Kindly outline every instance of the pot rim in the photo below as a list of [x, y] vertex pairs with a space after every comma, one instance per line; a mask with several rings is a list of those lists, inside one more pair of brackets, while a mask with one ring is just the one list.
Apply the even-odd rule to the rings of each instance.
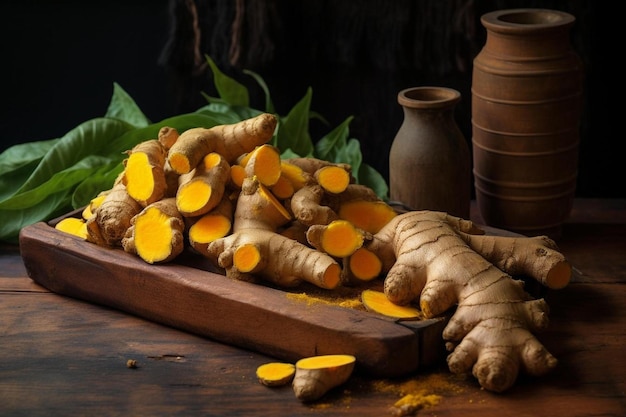
[[518, 9], [507, 9], [494, 11], [484, 14], [481, 18], [481, 23], [488, 29], [497, 32], [514, 34], [517, 33], [524, 33], [530, 31], [544, 31], [564, 28], [572, 26], [576, 19], [572, 14], [559, 10], [535, 8], [520, 8]]
[[398, 94], [398, 103], [402, 106], [414, 108], [429, 108], [433, 109], [442, 108], [453, 106], [461, 100], [461, 93], [454, 89], [446, 87], [432, 86], [422, 86], [420, 87], [412, 87], [401, 90]]

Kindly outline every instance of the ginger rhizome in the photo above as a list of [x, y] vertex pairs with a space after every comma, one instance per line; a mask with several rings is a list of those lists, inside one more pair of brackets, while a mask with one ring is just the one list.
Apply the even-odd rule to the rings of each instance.
[[356, 361], [355, 357], [351, 355], [336, 354], [334, 355], [323, 355], [304, 358], [296, 362], [295, 366], [296, 370], [292, 385], [296, 398], [304, 402], [316, 401], [332, 389], [344, 384], [350, 377], [354, 369]]
[[[562, 288], [571, 278], [571, 270], [568, 263], [548, 238], [504, 237], [481, 235], [471, 222], [438, 212], [430, 211], [413, 211], [397, 216], [381, 229], [366, 246], [382, 260], [385, 274], [384, 291], [388, 298], [396, 304], [405, 305], [418, 300], [424, 317], [429, 318], [443, 314], [456, 305], [456, 309], [442, 334], [451, 353], [446, 360], [452, 373], [472, 372], [483, 388], [496, 392], [505, 391], [513, 385], [520, 371], [533, 375], [542, 375], [554, 368], [557, 362], [532, 333], [545, 329], [548, 323], [548, 307], [543, 299], [534, 300], [524, 290], [522, 281], [514, 279], [510, 274], [523, 271], [531, 277], [556, 288]], [[497, 261], [498, 267], [488, 260]]]
[[193, 128], [182, 133], [168, 151], [168, 162], [177, 173], [182, 174], [188, 173], [197, 166], [205, 155], [214, 152], [223, 156], [229, 164], [234, 164], [239, 157], [270, 141], [274, 133], [277, 123], [277, 119], [273, 114], [263, 113], [255, 117], [231, 125], [219, 125], [208, 129], [204, 128]]
[[[104, 246], [119, 247], [151, 264], [172, 261], [187, 248], [225, 271], [227, 278], [252, 282], [266, 282], [279, 287], [293, 287], [307, 282], [328, 291], [344, 286], [365, 286], [361, 301], [368, 310], [404, 321], [439, 316], [454, 311], [442, 335], [450, 352], [447, 361], [453, 373], [473, 372], [482, 387], [498, 393], [511, 387], [520, 371], [539, 376], [555, 366], [556, 360], [533, 335], [548, 326], [546, 301], [533, 299], [514, 276], [529, 276], [551, 289], [565, 288], [571, 278], [571, 267], [550, 238], [487, 236], [470, 221], [435, 211], [411, 211], [400, 214], [370, 188], [355, 183], [350, 166], [309, 157], [281, 159], [280, 151], [269, 143], [277, 128], [278, 118], [265, 113], [239, 123], [178, 131], [164, 126], [157, 137], [131, 148], [123, 170], [111, 190], [101, 193], [84, 211], [84, 229], [80, 219], [59, 223], [58, 228]], [[327, 390], [317, 388], [314, 394], [297, 394], [308, 401]], [[383, 279], [384, 293], [369, 290]], [[313, 366], [306, 367], [325, 369], [327, 364]], [[304, 379], [297, 372], [293, 382]]]

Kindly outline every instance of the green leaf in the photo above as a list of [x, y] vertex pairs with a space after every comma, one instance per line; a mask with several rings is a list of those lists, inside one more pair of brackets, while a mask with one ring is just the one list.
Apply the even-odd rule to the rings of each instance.
[[96, 172], [89, 176], [76, 186], [72, 195], [72, 199], [71, 204], [73, 209], [74, 209], [86, 206], [91, 200], [101, 192], [111, 189], [116, 179], [123, 170], [124, 166], [121, 162], [117, 163], [112, 162], [112, 163], [105, 165]]
[[53, 175], [45, 182], [36, 187], [14, 195], [10, 198], [0, 202], [0, 210], [23, 210], [38, 204], [50, 196], [60, 191], [70, 189], [84, 180], [97, 171], [101, 167], [111, 162], [107, 158], [95, 155], [91, 155], [86, 157], [72, 166]]
[[16, 169], [7, 174], [0, 176], [0, 202], [14, 195], [22, 185], [31, 175], [39, 163], [39, 160], [34, 160], [28, 164], [23, 165], [18, 169]]
[[383, 176], [379, 172], [369, 165], [365, 163], [362, 163], [359, 170], [358, 174], [359, 178], [359, 183], [369, 187], [383, 200], [388, 201], [389, 197], [388, 193], [389, 191], [388, 186]]
[[265, 94], [265, 112], [275, 114], [276, 112], [275, 108], [272, 101], [269, 89], [263, 78], [258, 74], [252, 71], [248, 70], [243, 70], [244, 74], [250, 75], [253, 79], [254, 78], [264, 92]]
[[19, 239], [19, 232], [22, 228], [45, 219], [49, 219], [67, 212], [65, 208], [69, 206], [70, 194], [70, 190], [63, 190], [59, 192], [51, 195], [37, 205], [21, 210], [0, 210], [0, 216], [3, 220], [0, 223], [0, 240], [8, 243], [17, 244]]
[[287, 116], [281, 119], [279, 125], [274, 145], [283, 152], [290, 148], [295, 153], [303, 157], [308, 157], [313, 155], [314, 148], [309, 131], [309, 122], [310, 106], [312, 98], [312, 90], [309, 86], [305, 95], [290, 111]]
[[113, 141], [132, 128], [129, 124], [118, 119], [98, 118], [83, 123], [69, 132], [51, 147], [30, 176], [19, 189], [19, 193], [35, 188], [49, 180], [54, 174], [70, 167], [87, 156], [106, 154]]
[[358, 183], [361, 183], [359, 175], [359, 172], [362, 161], [362, 154], [360, 148], [360, 144], [358, 140], [354, 139], [350, 139], [345, 147], [337, 148], [332, 159], [328, 159], [332, 162], [346, 163], [350, 165], [352, 169], [352, 173]]
[[117, 83], [114, 83], [113, 95], [105, 116], [109, 118], [115, 118], [126, 122], [136, 127], [145, 127], [151, 123], [128, 93]]
[[212, 71], [214, 84], [221, 98], [231, 105], [246, 107], [249, 107], [249, 94], [247, 88], [242, 84], [220, 71], [220, 70], [212, 59], [207, 54], [206, 58]]
[[6, 149], [0, 155], [0, 176], [21, 169], [23, 166], [32, 164], [33, 161], [39, 161], [59, 140], [59, 138], [47, 140], [30, 142], [14, 145]]
[[315, 145], [315, 156], [318, 158], [330, 161], [337, 161], [336, 155], [339, 149], [341, 149], [347, 146], [347, 141], [349, 134], [349, 126], [354, 117], [351, 116], [345, 120], [338, 126], [318, 141]]

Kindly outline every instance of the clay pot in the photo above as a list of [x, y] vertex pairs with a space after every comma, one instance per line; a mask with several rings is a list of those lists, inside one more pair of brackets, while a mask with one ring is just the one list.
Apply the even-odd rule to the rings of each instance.
[[540, 9], [513, 9], [491, 12], [482, 16], [481, 21], [487, 32], [486, 44], [474, 61], [472, 85], [472, 137], [474, 177], [477, 203], [483, 220], [488, 225], [530, 235], [546, 234], [554, 238], [560, 236], [562, 224], [569, 215], [576, 189], [582, 96], [583, 69], [581, 61], [570, 45], [569, 32], [576, 19], [572, 15], [559, 11]]
[[453, 89], [441, 87], [415, 87], [399, 91], [398, 102], [403, 108], [404, 119], [392, 143], [389, 159], [390, 173], [390, 198], [416, 210], [426, 209], [446, 212], [462, 218], [469, 218], [469, 212], [471, 193], [471, 159], [468, 145], [454, 118], [454, 108], [461, 98], [460, 93]]

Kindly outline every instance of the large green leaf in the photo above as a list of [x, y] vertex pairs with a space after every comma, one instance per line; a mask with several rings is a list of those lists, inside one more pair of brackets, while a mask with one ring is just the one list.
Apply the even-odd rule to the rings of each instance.
[[57, 138], [48, 140], [28, 142], [14, 145], [8, 148], [0, 154], [0, 176], [7, 174], [20, 169], [26, 165], [31, 165], [33, 161], [39, 161], [60, 139]]
[[221, 98], [227, 102], [233, 105], [245, 107], [249, 107], [249, 94], [246, 87], [232, 78], [223, 73], [209, 56], [205, 56], [213, 74], [213, 82]]
[[277, 132], [275, 145], [283, 152], [290, 149], [301, 157], [308, 157], [313, 155], [314, 148], [309, 131], [309, 122], [310, 106], [312, 98], [312, 89], [308, 88], [305, 95], [290, 111], [281, 121]]
[[125, 121], [135, 127], [145, 127], [152, 123], [144, 114], [132, 98], [118, 83], [114, 83], [113, 95], [106, 113], [104, 117], [115, 118]]
[[103, 166], [76, 186], [73, 193], [71, 203], [72, 208], [74, 209], [82, 207], [86, 205], [96, 196], [101, 192], [111, 189], [116, 179], [123, 170], [124, 167], [122, 162], [111, 162], [111, 163]]
[[0, 223], [0, 240], [10, 243], [18, 243], [19, 232], [22, 228], [45, 219], [51, 219], [64, 213], [69, 205], [71, 191], [67, 189], [51, 195], [43, 201], [36, 205], [25, 209], [15, 210], [0, 210], [0, 216], [3, 220]]
[[4, 209], [9, 210], [21, 210], [38, 204], [49, 196], [56, 193], [56, 192], [72, 188], [97, 171], [102, 166], [111, 162], [108, 158], [95, 155], [90, 155], [68, 168], [58, 172], [53, 175], [45, 182], [36, 187], [17, 194], [10, 198], [0, 202], [0, 210]]
[[87, 156], [107, 154], [112, 142], [126, 132], [132, 129], [132, 125], [117, 119], [97, 118], [83, 123], [65, 135], [47, 152], [31, 175], [17, 191], [24, 192], [39, 186], [49, 180], [54, 174], [70, 167]]
[[331, 161], [338, 161], [337, 156], [338, 150], [347, 146], [347, 142], [349, 135], [349, 126], [354, 117], [351, 116], [338, 126], [318, 141], [315, 145], [315, 156], [321, 159]]
[[383, 176], [375, 169], [366, 163], [362, 163], [358, 172], [359, 178], [359, 183], [363, 184], [373, 189], [376, 194], [385, 201], [389, 201], [389, 191], [387, 183]]
[[250, 75], [259, 85], [265, 94], [265, 112], [275, 114], [276, 112], [274, 105], [272, 101], [270, 92], [268, 87], [263, 78], [258, 74], [252, 71], [248, 70], [244, 70], [244, 74]]

